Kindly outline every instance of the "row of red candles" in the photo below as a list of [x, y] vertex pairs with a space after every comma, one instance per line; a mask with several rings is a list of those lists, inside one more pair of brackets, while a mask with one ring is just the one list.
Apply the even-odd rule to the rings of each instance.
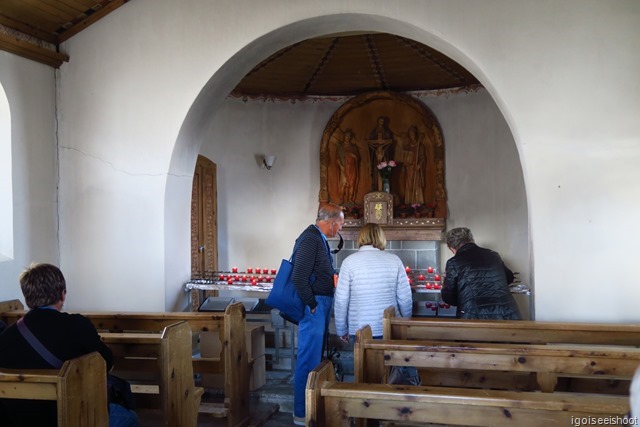
[[[420, 287], [424, 286], [427, 289], [431, 289], [438, 290], [442, 289], [442, 285], [438, 283], [432, 283], [428, 282], [423, 285], [415, 285], [415, 287]], [[412, 279], [409, 279], [409, 281], [410, 285], [414, 286], [413, 283]]]
[[[264, 268], [262, 269], [258, 268], [254, 268], [248, 267], [246, 273], [249, 274], [254, 274], [254, 270], [255, 270], [255, 274], [270, 274], [275, 275], [276, 273], [276, 269], [272, 269]], [[232, 273], [238, 273], [238, 267], [232, 267]]]
[[227, 275], [219, 274], [219, 281], [226, 281], [229, 285], [233, 284], [237, 282], [242, 282], [251, 283], [251, 285], [256, 285], [260, 282], [264, 282], [268, 283], [272, 282], [273, 278], [268, 276], [251, 276], [241, 275], [243, 276], [235, 275], [236, 276], [231, 275]]
[[[416, 274], [414, 271], [412, 274], [411, 268], [407, 266], [405, 270], [408, 276], [420, 281], [429, 280], [439, 281], [441, 280], [441, 278], [440, 274], [436, 273], [434, 275], [434, 271], [433, 267], [428, 267], [427, 272], [429, 276], [424, 275], [426, 274], [420, 273]], [[433, 275], [432, 277], [430, 276]]]
[[[430, 266], [426, 268], [428, 274], [433, 274], [435, 271], [434, 267]], [[412, 270], [409, 266], [405, 266], [405, 270], [408, 275]]]
[[451, 305], [443, 302], [436, 302], [428, 301], [424, 303], [425, 308], [431, 309], [432, 311], [436, 311], [438, 307], [447, 309], [451, 308]]

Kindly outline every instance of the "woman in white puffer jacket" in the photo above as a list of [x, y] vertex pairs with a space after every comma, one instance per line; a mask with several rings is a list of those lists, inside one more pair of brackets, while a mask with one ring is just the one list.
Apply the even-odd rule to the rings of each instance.
[[383, 251], [386, 245], [386, 238], [382, 229], [378, 224], [368, 223], [362, 227], [358, 237], [358, 252], [347, 257], [342, 263], [334, 299], [334, 312], [337, 335], [347, 342], [349, 335], [354, 335], [357, 330], [366, 325], [371, 325], [373, 337], [382, 337], [383, 329], [382, 323], [384, 310], [390, 306], [394, 306], [401, 317], [411, 317], [412, 311], [412, 294], [405, 268], [398, 256]]

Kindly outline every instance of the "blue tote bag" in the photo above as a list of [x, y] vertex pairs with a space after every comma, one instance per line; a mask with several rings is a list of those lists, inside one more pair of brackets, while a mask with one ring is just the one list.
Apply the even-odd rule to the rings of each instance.
[[286, 320], [297, 325], [304, 315], [305, 305], [299, 296], [291, 277], [293, 266], [293, 261], [299, 242], [296, 241], [293, 252], [289, 260], [283, 259], [274, 281], [272, 289], [265, 302], [268, 305], [279, 310], [282, 317]]

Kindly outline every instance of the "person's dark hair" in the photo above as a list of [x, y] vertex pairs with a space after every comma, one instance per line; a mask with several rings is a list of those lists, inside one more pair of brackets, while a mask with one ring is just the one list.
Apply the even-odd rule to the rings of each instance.
[[472, 234], [470, 229], [466, 227], [460, 227], [449, 230], [446, 234], [446, 243], [449, 248], [457, 250], [464, 245], [468, 243], [474, 243], [474, 238]]
[[33, 264], [23, 271], [19, 279], [22, 292], [25, 298], [26, 305], [31, 309], [50, 305], [58, 303], [61, 299], [64, 291], [66, 291], [66, 282], [62, 273], [58, 267], [50, 264], [41, 263], [39, 264]]
[[335, 204], [331, 203], [325, 203], [320, 206], [317, 215], [316, 221], [324, 221], [337, 220], [343, 217], [343, 211], [341, 207]]

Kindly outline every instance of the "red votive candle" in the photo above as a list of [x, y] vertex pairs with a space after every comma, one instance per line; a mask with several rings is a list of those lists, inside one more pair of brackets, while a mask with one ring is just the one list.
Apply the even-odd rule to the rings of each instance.
[[439, 274], [436, 274], [434, 277], [434, 278], [436, 281], [440, 281], [441, 277]]
[[252, 274], [253, 272], [253, 268], [249, 267], [247, 269], [247, 273]]
[[411, 270], [412, 269], [408, 266], [406, 266], [405, 269], [406, 273], [409, 273]]
[[427, 268], [427, 272], [431, 274], [432, 273], [434, 272], [434, 268], [430, 266]]
[[274, 275], [276, 274], [276, 269], [271, 269], [271, 274]]
[[251, 283], [253, 286], [257, 285], [257, 281], [255, 279], [251, 281]]
[[425, 280], [425, 276], [422, 274], [421, 273], [418, 277], [418, 280]]
[[232, 267], [232, 271], [233, 273], [237, 273], [238, 271], [238, 267]]
[[227, 282], [230, 286], [231, 285], [233, 284], [233, 279], [231, 278], [229, 278]]

